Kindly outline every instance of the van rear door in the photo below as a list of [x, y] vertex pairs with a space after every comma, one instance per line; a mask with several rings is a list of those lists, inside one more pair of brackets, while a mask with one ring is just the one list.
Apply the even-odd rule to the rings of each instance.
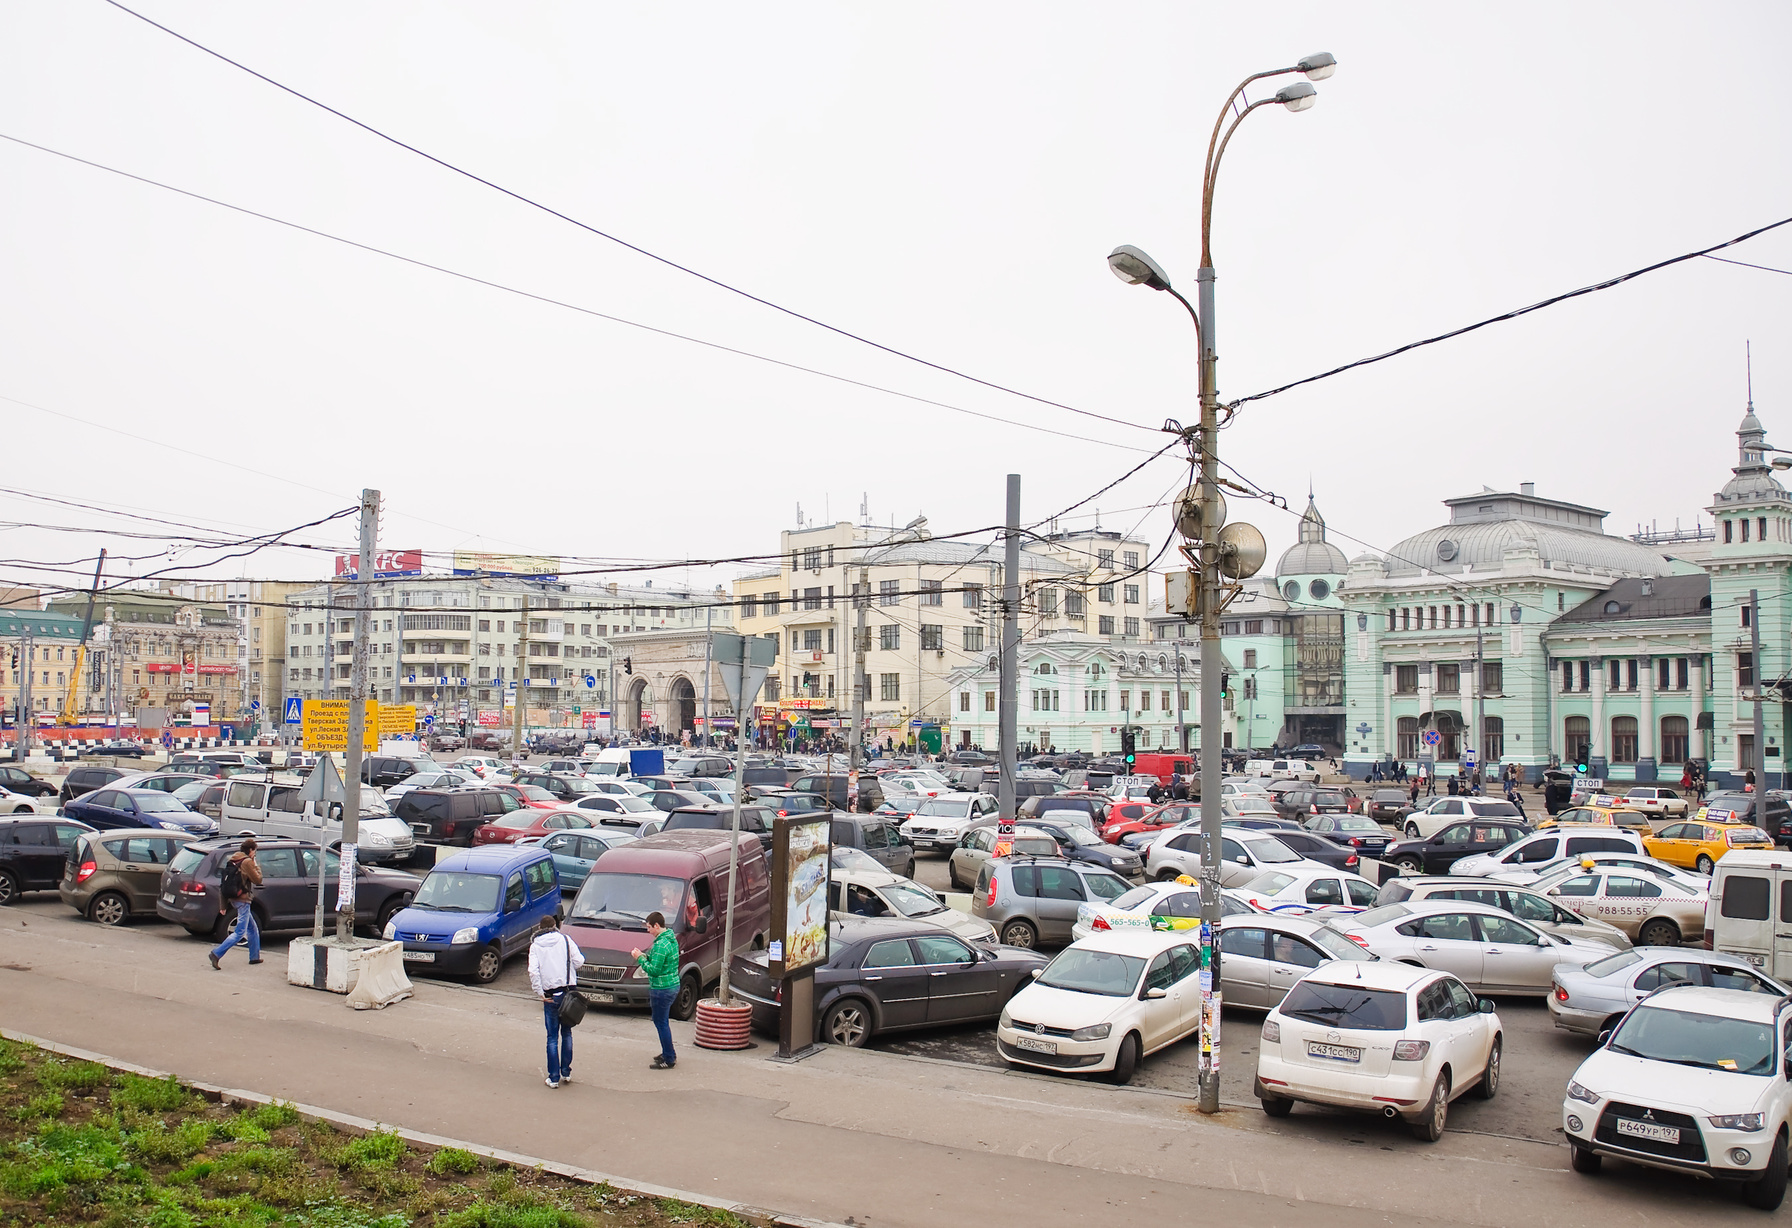
[[[1776, 887], [1784, 893], [1784, 875], [1768, 867], [1745, 866], [1727, 867], [1720, 863], [1711, 889], [1712, 909], [1716, 917], [1714, 949], [1740, 957], [1773, 976], [1792, 975], [1792, 920], [1780, 921], [1773, 917]], [[1787, 916], [1786, 905], [1792, 901], [1781, 900], [1780, 916]]]

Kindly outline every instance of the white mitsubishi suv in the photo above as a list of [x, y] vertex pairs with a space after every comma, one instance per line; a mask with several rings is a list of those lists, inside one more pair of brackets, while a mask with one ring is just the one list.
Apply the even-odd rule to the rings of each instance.
[[1678, 986], [1659, 990], [1637, 1004], [1576, 1071], [1566, 1090], [1562, 1118], [1575, 1172], [1597, 1174], [1606, 1155], [1645, 1165], [1740, 1183], [1745, 1201], [1765, 1211], [1779, 1206], [1786, 1192], [1788, 1164], [1788, 1111], [1791, 1106], [1792, 999], [1733, 989]]

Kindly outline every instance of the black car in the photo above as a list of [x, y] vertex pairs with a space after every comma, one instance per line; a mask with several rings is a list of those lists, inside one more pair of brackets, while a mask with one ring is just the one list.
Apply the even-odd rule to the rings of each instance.
[[1381, 858], [1392, 839], [1371, 817], [1347, 813], [1321, 813], [1307, 818], [1304, 824], [1306, 830], [1326, 837], [1342, 845], [1347, 845], [1364, 856]]
[[1364, 802], [1364, 812], [1367, 816], [1380, 822], [1398, 823], [1412, 808], [1408, 791], [1401, 788], [1376, 788]]
[[891, 872], [906, 877], [913, 877], [915, 865], [914, 845], [901, 833], [898, 819], [875, 814], [862, 816], [835, 812], [831, 825], [831, 840], [834, 847], [854, 847], [870, 856]]
[[10, 792], [33, 797], [51, 796], [58, 793], [58, 787], [37, 778], [21, 767], [10, 765], [0, 765], [0, 787]]
[[961, 749], [952, 753], [948, 758], [949, 763], [971, 766], [979, 766], [992, 764], [996, 761], [981, 751], [966, 749]]
[[[188, 842], [175, 855], [164, 874], [156, 912], [166, 920], [182, 925], [191, 934], [217, 941], [235, 920], [222, 909], [219, 882], [223, 864], [241, 843], [235, 837]], [[318, 897], [319, 846], [304, 840], [259, 838], [256, 856], [264, 881], [254, 892], [253, 908], [256, 922], [263, 932], [311, 929]], [[360, 863], [356, 867], [356, 918], [366, 930], [376, 935], [412, 898], [422, 880], [411, 874]], [[326, 927], [333, 925], [337, 895], [335, 884], [340, 872], [336, 851], [327, 850], [322, 870], [331, 889], [325, 892]]]
[[1770, 792], [1764, 797], [1765, 813], [1758, 820], [1756, 811], [1757, 799], [1755, 794], [1737, 791], [1726, 791], [1713, 794], [1706, 799], [1704, 811], [1696, 817], [1713, 822], [1746, 822], [1760, 826], [1781, 846], [1792, 846], [1792, 803]]
[[1136, 879], [1143, 874], [1143, 860], [1136, 851], [1116, 844], [1107, 843], [1082, 824], [1048, 818], [1032, 818], [1025, 820], [1025, 827], [1045, 832], [1058, 842], [1062, 856], [1069, 860], [1086, 862], [1110, 871], [1123, 878]]
[[402, 782], [421, 770], [436, 766], [433, 760], [378, 755], [366, 757], [362, 762], [361, 777], [364, 784], [371, 784], [382, 790]]
[[523, 804], [507, 791], [496, 789], [468, 788], [454, 790], [414, 789], [402, 794], [392, 805], [393, 815], [407, 823], [416, 837], [421, 839], [470, 846], [475, 831], [484, 824], [523, 808]]
[[1530, 834], [1532, 829], [1522, 822], [1492, 819], [1474, 819], [1448, 825], [1429, 837], [1404, 839], [1389, 845], [1383, 853], [1383, 859], [1397, 865], [1406, 873], [1447, 874], [1454, 862], [1463, 857], [1498, 851]]
[[132, 770], [111, 766], [76, 766], [66, 777], [59, 794], [60, 800], [65, 804], [81, 795], [103, 787], [129, 774], [135, 774]]
[[756, 795], [749, 793], [749, 800], [757, 800], [773, 810], [780, 817], [816, 811], [826, 811], [830, 809], [825, 798], [815, 794], [786, 789], [761, 791]]
[[1274, 830], [1275, 838], [1297, 854], [1339, 870], [1359, 872], [1360, 855], [1358, 850], [1340, 843], [1335, 839], [1310, 830]]
[[[728, 830], [733, 826], [733, 806], [718, 806], [704, 807], [690, 806], [676, 808], [666, 814], [662, 830]], [[778, 813], [764, 806], [743, 805], [740, 810], [740, 831], [757, 836], [769, 858], [773, 840], [773, 821]]]
[[[929, 922], [891, 918], [857, 918], [832, 922], [830, 957], [813, 975], [817, 1040], [858, 1047], [882, 1033], [995, 1020], [1013, 996], [1050, 960], [1038, 952], [993, 944], [969, 943]], [[766, 950], [737, 954], [730, 964], [731, 989], [752, 1004], [753, 1027], [769, 1037], [778, 1035], [780, 985], [768, 975]]]
[[142, 744], [132, 741], [107, 741], [94, 744], [81, 750], [82, 757], [105, 757], [118, 758], [122, 757], [141, 758], [148, 752]]
[[1355, 795], [1341, 788], [1303, 784], [1298, 787], [1280, 791], [1271, 790], [1271, 801], [1279, 813], [1304, 820], [1312, 815], [1353, 813], [1351, 804]]
[[39, 816], [0, 819], [0, 906], [14, 903], [23, 892], [55, 890], [63, 876], [66, 856], [74, 847], [79, 837], [94, 830], [83, 823]]
[[600, 792], [596, 785], [580, 776], [531, 771], [511, 773], [512, 783], [519, 785], [534, 785], [550, 793], [559, 801], [566, 803], [574, 803], [582, 797]]

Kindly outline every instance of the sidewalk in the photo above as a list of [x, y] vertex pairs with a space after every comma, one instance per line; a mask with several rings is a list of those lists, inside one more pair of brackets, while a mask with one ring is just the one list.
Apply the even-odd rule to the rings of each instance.
[[1187, 1219], [1192, 1211], [1234, 1226], [1310, 1224], [1319, 1215], [1333, 1228], [1403, 1223], [1505, 1225], [1528, 1220], [1562, 1228], [1651, 1224], [1677, 1212], [1710, 1220], [1749, 1216], [1705, 1187], [1633, 1173], [1593, 1183], [1564, 1172], [1562, 1149], [1518, 1140], [1453, 1133], [1432, 1147], [1335, 1117], [1273, 1123], [1251, 1107], [1202, 1120], [1181, 1097], [835, 1048], [794, 1066], [768, 1061], [769, 1044], [741, 1054], [695, 1050], [689, 1025], [674, 1025], [681, 1058], [674, 1072], [647, 1069], [656, 1047], [646, 1018], [594, 1010], [576, 1034], [575, 1083], [554, 1091], [543, 1086], [540, 1004], [528, 999], [422, 980], [415, 998], [381, 1012], [352, 1012], [338, 997], [286, 986], [280, 959], [251, 970], [240, 959], [213, 973], [200, 948], [155, 931], [35, 924], [10, 911], [0, 915], [0, 1026], [206, 1082], [250, 1090], [404, 1127], [809, 1218], [881, 1228], [1037, 1228], [1037, 1224], [1140, 1224], [1139, 1212]]

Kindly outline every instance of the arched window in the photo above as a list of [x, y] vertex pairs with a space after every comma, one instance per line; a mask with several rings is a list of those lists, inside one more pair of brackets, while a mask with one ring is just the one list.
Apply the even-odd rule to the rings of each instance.
[[1397, 722], [1397, 739], [1396, 756], [1401, 759], [1409, 759], [1416, 758], [1418, 751], [1419, 723], [1416, 717], [1400, 717]]
[[1638, 728], [1636, 718], [1629, 716], [1613, 717], [1611, 725], [1612, 743], [1612, 763], [1635, 763], [1637, 758]]
[[1489, 768], [1501, 761], [1504, 756], [1503, 718], [1495, 716], [1484, 717], [1484, 744], [1482, 756], [1483, 764]]
[[1688, 720], [1683, 716], [1670, 716], [1662, 717], [1660, 724], [1660, 757], [1663, 764], [1684, 763], [1688, 757], [1689, 737]]
[[[1583, 754], [1590, 754], [1590, 720], [1583, 716], [1570, 716], [1564, 720], [1564, 738], [1562, 752], [1564, 758], [1574, 759]], [[1583, 752], [1583, 746], [1589, 748]]]
[[1053, 666], [1049, 661], [1042, 661], [1036, 666], [1034, 673], [1041, 675], [1050, 675], [1057, 672]]

